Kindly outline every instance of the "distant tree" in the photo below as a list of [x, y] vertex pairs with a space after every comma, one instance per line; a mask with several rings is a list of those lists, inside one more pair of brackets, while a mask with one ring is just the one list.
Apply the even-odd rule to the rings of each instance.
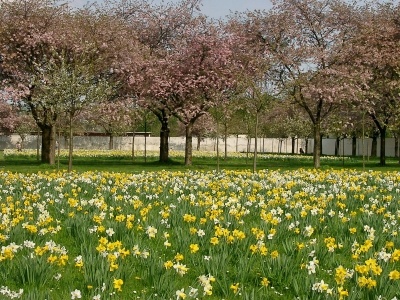
[[36, 88], [32, 83], [35, 75], [42, 71], [36, 67], [38, 63], [55, 49], [61, 45], [63, 36], [58, 35], [59, 31], [63, 29], [65, 24], [62, 20], [69, 13], [67, 7], [60, 5], [60, 1], [34, 0], [26, 0], [4, 1], [0, 1], [0, 50], [1, 56], [0, 65], [1, 73], [0, 73], [3, 90], [7, 91], [14, 101], [28, 106], [42, 132], [42, 161], [47, 163], [54, 164], [54, 156], [55, 130], [55, 124], [54, 119], [57, 118], [50, 106], [42, 110], [42, 119], [38, 118], [39, 114], [36, 111], [36, 106], [32, 104], [32, 96]]
[[[224, 105], [217, 105], [209, 109], [209, 113], [211, 117], [215, 124], [215, 129], [213, 133], [213, 137], [215, 138], [216, 142], [215, 146], [217, 161], [217, 172], [221, 171], [220, 170], [219, 140], [221, 135], [220, 128], [225, 119], [224, 110], [220, 108], [226, 106]], [[226, 140], [225, 143], [226, 145]]]
[[314, 134], [314, 168], [320, 167], [321, 144], [321, 125], [325, 117], [335, 109], [339, 109], [341, 102], [344, 98], [342, 94], [345, 86], [343, 76], [344, 72], [341, 63], [337, 58], [354, 33], [354, 28], [350, 21], [355, 15], [353, 6], [340, 1], [279, 0], [275, 2], [272, 9], [267, 12], [254, 12], [248, 13], [248, 19], [242, 23], [248, 35], [253, 37], [260, 44], [265, 46], [265, 52], [272, 60], [271, 78], [276, 82], [276, 86], [290, 96], [289, 100], [300, 106], [308, 115], [313, 124]]
[[147, 113], [145, 109], [138, 105], [136, 99], [129, 98], [124, 100], [126, 108], [127, 108], [127, 115], [129, 119], [127, 122], [128, 128], [128, 130], [132, 132], [132, 140], [131, 155], [133, 162], [135, 159], [135, 140], [136, 132], [142, 123]]
[[4, 98], [8, 98], [4, 92], [0, 100], [0, 129], [3, 133], [8, 134], [10, 134], [15, 128], [18, 122], [18, 116], [16, 107], [6, 102], [8, 101]]
[[[227, 158], [228, 152], [228, 146], [227, 139], [230, 134], [237, 134], [239, 130], [240, 132], [241, 120], [234, 119], [236, 111], [240, 108], [238, 96], [234, 93], [230, 94], [229, 92], [222, 97], [225, 97], [224, 101], [217, 102], [215, 106], [211, 108], [210, 113], [214, 121], [213, 123], [218, 125], [218, 131], [217, 138], [220, 134], [223, 136], [224, 144], [224, 160], [228, 159]], [[216, 130], [216, 126], [214, 124], [214, 131]]]
[[245, 106], [241, 105], [236, 109], [233, 118], [237, 120], [240, 120], [240, 128], [238, 128], [238, 129], [240, 133], [241, 134], [245, 135], [247, 140], [246, 153], [246, 163], [247, 165], [249, 159], [249, 155], [251, 151], [251, 140], [254, 136], [255, 131], [254, 130], [256, 122], [255, 117], [253, 114], [249, 113]]
[[14, 131], [16, 133], [20, 136], [21, 140], [21, 145], [22, 149], [24, 148], [25, 144], [26, 137], [34, 132], [37, 132], [38, 128], [36, 123], [31, 114], [23, 113], [24, 114], [19, 114], [16, 119]]
[[[194, 123], [192, 131], [194, 136], [197, 140], [196, 150], [199, 151], [201, 146], [201, 142], [205, 139], [204, 138], [212, 136], [215, 131], [215, 125], [212, 117], [210, 112], [205, 114], [198, 118], [196, 122]], [[185, 126], [181, 123], [179, 123], [179, 134], [181, 135], [185, 135], [186, 130]]]
[[101, 77], [110, 72], [113, 60], [126, 39], [121, 28], [119, 20], [112, 16], [108, 16], [89, 9], [73, 10], [62, 1], [52, 0], [19, 0], [11, 1], [1, 0], [0, 5], [0, 51], [1, 55], [0, 66], [0, 82], [2, 89], [12, 96], [13, 100], [28, 107], [41, 131], [42, 135], [41, 159], [43, 163], [55, 164], [55, 145], [56, 127], [59, 116], [58, 104], [53, 101], [39, 101], [35, 94], [39, 85], [32, 83], [45, 74], [47, 62], [52, 59], [57, 60], [57, 55], [67, 57], [69, 63], [81, 57], [91, 61], [92, 70]]
[[150, 93], [147, 98], [150, 102], [154, 98], [158, 99], [158, 103], [162, 102], [167, 111], [183, 123], [186, 129], [185, 160], [186, 165], [192, 165], [192, 128], [197, 119], [203, 115], [221, 99], [221, 95], [230, 88], [234, 81], [231, 71], [235, 64], [231, 62], [230, 39], [225, 38], [217, 26], [209, 23], [204, 18], [197, 18], [180, 37], [171, 41], [171, 51], [162, 59], [157, 60], [157, 66], [146, 71]]
[[256, 172], [257, 168], [257, 157], [258, 147], [259, 127], [261, 114], [264, 112], [271, 103], [273, 98], [268, 92], [268, 90], [265, 85], [265, 82], [254, 82], [248, 86], [246, 91], [243, 97], [243, 107], [249, 115], [253, 116], [254, 120], [254, 134], [253, 132], [254, 139], [253, 172]]
[[102, 103], [91, 108], [91, 123], [100, 126], [109, 137], [109, 150], [114, 150], [114, 137], [118, 136], [122, 136], [126, 134], [133, 126], [131, 115], [131, 109], [126, 103], [124, 99], [120, 99]]
[[[69, 130], [69, 156], [68, 171], [72, 172], [73, 134], [73, 124], [74, 120], [79, 114], [93, 106], [100, 106], [103, 101], [109, 99], [115, 92], [115, 86], [106, 79], [100, 78], [96, 76], [92, 69], [91, 61], [86, 61], [84, 57], [79, 60], [75, 60], [71, 63], [68, 59], [63, 56], [57, 57], [53, 60], [51, 59], [41, 64], [42, 73], [35, 80], [36, 91], [31, 100], [35, 105], [36, 112], [33, 114], [38, 118], [38, 113], [43, 113], [47, 107], [52, 107], [54, 116], [59, 116], [63, 114], [67, 117]], [[57, 122], [56, 118], [52, 121]]]
[[380, 164], [385, 165], [386, 138], [388, 129], [395, 120], [400, 105], [400, 75], [398, 71], [400, 67], [400, 63], [399, 59], [395, 59], [400, 51], [400, 29], [398, 24], [400, 7], [399, 4], [395, 5], [391, 2], [383, 3], [367, 3], [360, 10], [360, 16], [357, 20], [355, 27], [357, 33], [353, 39], [351, 44], [342, 52], [342, 60], [347, 61], [349, 57], [353, 58], [351, 65], [348, 65], [348, 71], [351, 76], [351, 82], [354, 86], [353, 88], [356, 92], [351, 98], [356, 109], [370, 117], [375, 124], [379, 132], [380, 138]]
[[301, 114], [300, 115], [296, 115], [284, 117], [282, 121], [281, 121], [284, 125], [285, 135], [292, 138], [292, 154], [298, 153], [294, 144], [296, 139], [305, 139], [305, 145], [303, 150], [307, 153], [308, 149], [308, 141], [313, 135], [312, 123], [310, 121], [307, 117]]
[[168, 99], [159, 93], [162, 88], [168, 88], [162, 78], [166, 71], [165, 66], [173, 62], [175, 48], [174, 42], [187, 32], [193, 21], [195, 13], [201, 0], [184, 0], [177, 3], [170, 2], [157, 5], [150, 1], [131, 0], [133, 1], [122, 1], [115, 4], [111, 1], [106, 1], [106, 13], [116, 15], [126, 24], [130, 31], [130, 35], [126, 37], [129, 41], [137, 40], [141, 52], [132, 51], [132, 47], [128, 47], [116, 66], [116, 70], [122, 77], [121, 81], [125, 83], [130, 94], [137, 96], [141, 100], [140, 105], [149, 110], [157, 117], [161, 125], [160, 130], [160, 161], [165, 162], [169, 160], [169, 137], [170, 133], [169, 122], [173, 115], [167, 103]]

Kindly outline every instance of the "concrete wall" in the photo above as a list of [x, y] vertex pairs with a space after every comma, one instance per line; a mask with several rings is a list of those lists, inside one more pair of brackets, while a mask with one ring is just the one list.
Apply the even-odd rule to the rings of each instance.
[[[292, 144], [291, 139], [280, 139], [282, 140], [267, 138], [258, 138], [258, 152], [283, 153], [291, 153], [292, 149]], [[109, 137], [99, 136], [76, 136], [74, 139], [74, 149], [102, 149], [107, 150], [109, 146]], [[159, 150], [159, 137], [141, 137], [135, 137], [135, 150], [144, 150], [146, 145], [146, 150]], [[247, 139], [244, 137], [232, 137], [227, 139], [227, 146], [228, 152], [247, 152]], [[18, 135], [4, 136], [0, 136], [0, 150], [16, 148], [16, 143], [21, 140]], [[130, 150], [132, 146], [132, 137], [114, 137], [114, 149], [119, 150]], [[185, 144], [185, 137], [170, 137], [169, 144], [171, 150], [184, 150]], [[340, 142], [339, 151], [340, 155], [349, 156], [352, 154], [352, 139], [345, 139]], [[335, 139], [323, 139], [323, 155], [335, 155]], [[201, 141], [200, 148], [201, 151], [216, 151], [216, 141], [213, 139], [205, 139]], [[395, 141], [391, 138], [386, 138], [386, 157], [395, 157]], [[28, 136], [25, 141], [24, 148], [29, 149], [36, 149], [38, 140], [37, 136]], [[367, 155], [371, 150], [372, 139], [364, 139], [364, 154]], [[296, 140], [295, 149], [298, 154], [300, 148], [305, 149], [305, 141], [300, 139]], [[357, 155], [363, 155], [362, 147], [363, 143], [362, 139], [357, 139]], [[219, 139], [219, 151], [224, 153], [225, 145], [224, 140]], [[308, 152], [312, 154], [313, 146], [313, 140], [309, 140], [308, 145]], [[251, 139], [250, 151], [254, 151], [254, 139]], [[193, 138], [193, 148], [196, 149], [197, 145], [197, 139]], [[62, 148], [66, 147], [66, 142], [62, 139], [60, 143]], [[378, 146], [377, 151], [380, 155], [380, 141], [378, 138]], [[39, 143], [41, 141], [39, 136]]]

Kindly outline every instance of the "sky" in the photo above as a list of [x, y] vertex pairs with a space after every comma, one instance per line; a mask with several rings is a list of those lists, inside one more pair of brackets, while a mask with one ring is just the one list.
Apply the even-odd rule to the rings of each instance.
[[[242, 12], [248, 10], [252, 11], [257, 9], [260, 10], [268, 10], [273, 6], [269, 0], [203, 0], [201, 10], [204, 14], [212, 18], [222, 18], [229, 14], [231, 10], [233, 12], [237, 11]], [[95, 1], [93, 0], [73, 0], [71, 4], [77, 7], [81, 7], [88, 2], [92, 3], [93, 2], [101, 3], [104, 1], [100, 0]], [[154, 0], [153, 2], [156, 4], [161, 3], [161, 0]], [[170, 0], [168, 1], [174, 2], [178, 2], [178, 0]]]

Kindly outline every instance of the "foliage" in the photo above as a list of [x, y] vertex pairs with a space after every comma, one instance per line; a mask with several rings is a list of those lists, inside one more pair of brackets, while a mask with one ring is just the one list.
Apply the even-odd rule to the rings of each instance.
[[4, 98], [6, 97], [2, 96], [0, 100], [0, 130], [6, 133], [10, 133], [11, 132], [15, 129], [16, 123], [16, 119], [17, 113], [15, 107], [12, 106], [8, 104], [6, 100]]

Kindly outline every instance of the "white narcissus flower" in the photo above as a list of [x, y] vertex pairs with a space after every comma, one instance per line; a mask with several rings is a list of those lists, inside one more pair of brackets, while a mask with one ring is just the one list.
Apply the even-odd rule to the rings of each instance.
[[177, 290], [176, 293], [177, 298], [176, 298], [177, 300], [181, 299], [185, 299], [186, 298], [186, 294], [184, 292], [184, 288], [180, 289], [182, 290]]
[[77, 290], [72, 291], [71, 294], [71, 299], [78, 299], [82, 298], [81, 293], [81, 291], [76, 289]]
[[109, 228], [106, 230], [106, 234], [111, 237], [113, 234], [114, 236], [115, 230], [114, 232], [113, 228]]

